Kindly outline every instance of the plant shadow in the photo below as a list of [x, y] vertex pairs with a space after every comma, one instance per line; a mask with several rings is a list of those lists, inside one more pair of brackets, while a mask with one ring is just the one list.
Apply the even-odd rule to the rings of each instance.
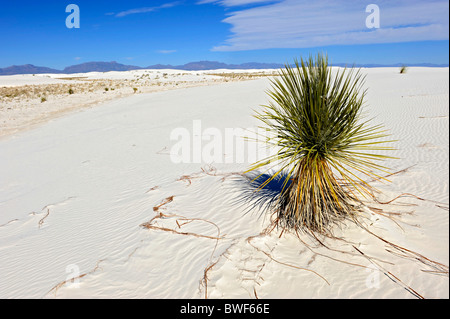
[[252, 211], [260, 211], [262, 215], [272, 210], [280, 197], [283, 191], [289, 187], [292, 181], [288, 179], [288, 172], [283, 172], [274, 177], [274, 175], [265, 173], [255, 172], [251, 172], [249, 173], [240, 175], [234, 178], [234, 182], [238, 184], [238, 190], [239, 194], [237, 195], [236, 202], [238, 204], [247, 206], [246, 214]]

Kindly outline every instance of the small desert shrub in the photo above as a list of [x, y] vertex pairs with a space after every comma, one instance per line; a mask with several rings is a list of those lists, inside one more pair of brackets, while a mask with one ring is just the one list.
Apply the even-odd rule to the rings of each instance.
[[46, 97], [41, 97], [41, 103], [43, 103], [47, 101]]
[[108, 92], [109, 90], [109, 88], [105, 88], [105, 91]]
[[134, 93], [137, 93], [138, 89], [139, 88], [133, 88]]
[[405, 65], [401, 67], [400, 70], [400, 74], [405, 74], [407, 72], [407, 68]]
[[70, 88], [68, 92], [70, 96], [71, 95], [75, 93], [74, 92], [72, 88]]
[[279, 72], [279, 77], [272, 80], [272, 88], [268, 93], [272, 101], [255, 117], [263, 122], [265, 126], [276, 133], [267, 143], [278, 148], [278, 153], [253, 165], [249, 171], [259, 171], [264, 168], [280, 167], [259, 187], [260, 191], [271, 182], [283, 176], [282, 187], [276, 199], [269, 201], [270, 209], [277, 216], [276, 223], [286, 229], [303, 230], [328, 234], [331, 226], [345, 219], [356, 219], [362, 204], [362, 198], [373, 198], [373, 189], [364, 178], [381, 179], [380, 172], [388, 172], [386, 168], [377, 162], [389, 157], [378, 154], [378, 151], [393, 150], [384, 145], [387, 135], [380, 125], [371, 125], [369, 120], [363, 119], [362, 109], [366, 92], [363, 88], [364, 78], [360, 72], [353, 69], [340, 71], [332, 74], [327, 57], [320, 54], [316, 58], [310, 57], [308, 61], [295, 62], [294, 68], [288, 65]]

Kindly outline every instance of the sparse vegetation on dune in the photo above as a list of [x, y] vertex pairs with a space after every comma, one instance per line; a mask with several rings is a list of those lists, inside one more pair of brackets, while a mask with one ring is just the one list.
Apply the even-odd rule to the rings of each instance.
[[[174, 89], [217, 84], [227, 82], [235, 82], [253, 79], [259, 77], [259, 71], [253, 77], [252, 72], [247, 75], [237, 74], [227, 76], [226, 72], [217, 77], [213, 77], [203, 72], [195, 73], [172, 73], [156, 71], [146, 71], [142, 74], [130, 74], [126, 72], [115, 78], [90, 78], [86, 76], [71, 76], [58, 75], [55, 79], [60, 83], [33, 84], [23, 85], [14, 85], [14, 80], [9, 84], [14, 86], [0, 86], [0, 122], [2, 126], [0, 130], [0, 136], [28, 128], [35, 121], [40, 122], [78, 108], [90, 107], [104, 101], [127, 96], [134, 94], [149, 93]], [[51, 76], [43, 76], [49, 78]]]
[[404, 74], [407, 73], [407, 66], [403, 65], [400, 69], [400, 74]]
[[[163, 73], [163, 78], [166, 79], [173, 77], [174, 81], [165, 82], [154, 81], [160, 78], [157, 74], [155, 79], [151, 79], [149, 74], [144, 74], [136, 80], [122, 79], [124, 80], [112, 79], [89, 79], [86, 77], [76, 77], [56, 78], [67, 81], [67, 83], [53, 84], [29, 85], [10, 87], [0, 87], [0, 101], [7, 103], [12, 102], [16, 100], [27, 99], [31, 100], [38, 99], [43, 95], [50, 96], [60, 96], [76, 94], [84, 94], [98, 92], [106, 92], [124, 89], [129, 89], [130, 83], [137, 84], [143, 89], [138, 91], [146, 92], [146, 88], [171, 85], [175, 87], [181, 84], [189, 84], [189, 82], [183, 80], [183, 76], [190, 75], [186, 73], [180, 74], [173, 74]], [[200, 78], [195, 83], [221, 82], [249, 80], [272, 75], [267, 73], [257, 72], [254, 73], [215, 73], [198, 75]], [[215, 75], [221, 78], [212, 80], [204, 78], [203, 75]], [[137, 93], [136, 87], [132, 87], [132, 93]]]
[[[28, 99], [36, 99], [44, 94], [50, 96], [62, 96], [76, 94], [82, 94], [104, 90], [105, 88], [105, 83], [101, 81], [88, 81], [83, 83], [53, 84], [30, 85], [11, 87], [0, 87], [0, 100], [5, 103], [15, 101], [13, 100]], [[112, 83], [113, 87], [117, 88], [126, 87], [120, 81]]]
[[259, 72], [241, 72], [237, 73], [233, 72], [229, 73], [228, 72], [218, 73], [208, 73], [205, 75], [217, 76], [225, 78], [223, 79], [232, 80], [249, 80], [261, 78], [274, 76], [278, 75], [277, 71], [270, 72], [266, 72], [263, 71]]

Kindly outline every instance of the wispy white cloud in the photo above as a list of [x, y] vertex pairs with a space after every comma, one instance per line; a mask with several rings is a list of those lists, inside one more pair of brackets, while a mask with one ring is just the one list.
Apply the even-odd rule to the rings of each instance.
[[153, 12], [163, 9], [170, 8], [178, 5], [182, 2], [178, 1], [177, 1], [175, 2], [167, 3], [159, 6], [149, 7], [145, 7], [133, 9], [128, 10], [120, 12], [115, 15], [117, 17], [122, 17], [134, 14], [140, 14], [144, 13]]
[[[319, 1], [299, 0], [280, 0], [269, 4], [262, 0], [202, 0], [209, 3], [214, 2], [234, 9], [223, 22], [231, 25], [232, 35], [224, 43], [213, 48], [214, 51], [234, 51], [275, 48], [302, 48], [335, 45], [386, 43], [432, 40], [449, 40], [449, 2], [445, 0], [431, 0], [427, 1], [419, 0], [375, 0], [371, 2], [378, 5], [380, 9], [381, 25], [380, 29], [367, 29], [366, 24], [367, 15], [366, 6], [371, 3], [358, 0], [323, 0]], [[262, 5], [250, 8], [238, 9], [234, 6], [250, 3], [262, 3]]]
[[171, 54], [177, 52], [177, 50], [158, 50], [157, 53], [164, 54]]
[[222, 5], [228, 7], [237, 6], [241, 6], [253, 4], [272, 3], [282, 1], [280, 0], [200, 0], [196, 3], [200, 4], [213, 3]]

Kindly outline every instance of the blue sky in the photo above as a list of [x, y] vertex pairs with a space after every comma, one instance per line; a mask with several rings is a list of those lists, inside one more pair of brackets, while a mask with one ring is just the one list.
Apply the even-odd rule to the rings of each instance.
[[[377, 63], [382, 64], [405, 63], [428, 63], [449, 64], [449, 2], [441, 0], [286, 0], [198, 0], [144, 1], [140, 0], [112, 1], [97, 0], [39, 1], [17, 1], [2, 1], [0, 13], [0, 68], [12, 65], [31, 64], [61, 69], [67, 66], [92, 61], [115, 61], [125, 64], [147, 66], [159, 63], [176, 65], [194, 61], [207, 60], [229, 63], [262, 62], [284, 63], [298, 57], [325, 50], [334, 63]], [[80, 7], [80, 29], [70, 29], [66, 28], [66, 6], [72, 3]], [[366, 28], [366, 7], [370, 4], [376, 4], [380, 10], [380, 29], [370, 29]]]

